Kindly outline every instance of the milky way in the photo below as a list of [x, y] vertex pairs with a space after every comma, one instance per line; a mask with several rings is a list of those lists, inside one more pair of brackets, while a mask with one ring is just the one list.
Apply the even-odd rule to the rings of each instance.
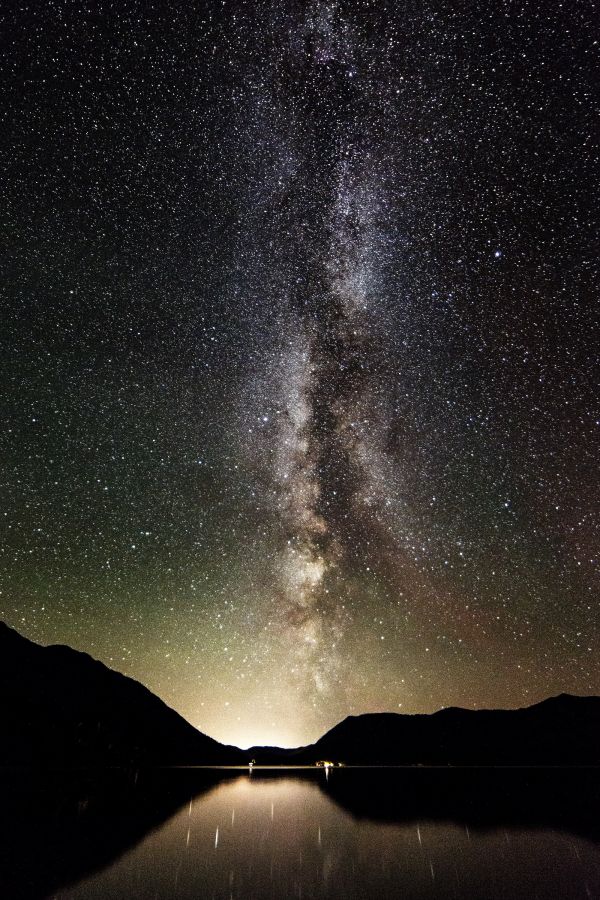
[[2, 334], [3, 450], [2, 618], [36, 640], [69, 643], [140, 679], [207, 733], [230, 742], [306, 742], [349, 713], [383, 709], [419, 712], [446, 706], [518, 706], [560, 691], [600, 692], [597, 562], [598, 535], [597, 244], [598, 130], [597, 11], [590, 0], [570, 5], [499, 2], [488, 10], [454, 3], [238, 2], [146, 6], [126, 0], [115, 9], [72, 3], [2, 13], [5, 57], [2, 151], [6, 280]]

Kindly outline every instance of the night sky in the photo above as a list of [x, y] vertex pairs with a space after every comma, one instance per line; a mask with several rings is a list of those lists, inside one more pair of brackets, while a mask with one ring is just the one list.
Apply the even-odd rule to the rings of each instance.
[[598, 309], [600, 10], [592, 0], [471, 3], [458, 0], [278, 0], [175, 2], [51, 0], [3, 4], [0, 19], [3, 60], [0, 142], [2, 232], [0, 518], [0, 618], [39, 643], [67, 643], [140, 680], [203, 731], [227, 743], [306, 743], [349, 714], [371, 711], [429, 712], [448, 705], [521, 707], [561, 691], [600, 694], [599, 495]]

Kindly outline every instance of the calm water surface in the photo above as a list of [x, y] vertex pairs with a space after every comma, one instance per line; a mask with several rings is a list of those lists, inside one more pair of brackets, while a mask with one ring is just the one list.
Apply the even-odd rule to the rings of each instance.
[[[300, 777], [292, 775], [265, 777], [259, 773], [231, 775], [224, 781], [193, 796], [170, 817], [105, 868], [69, 887], [55, 890], [49, 896], [62, 900], [107, 900], [111, 898], [170, 900], [177, 898], [329, 898], [550, 898], [600, 898], [600, 845], [594, 837], [547, 823], [540, 825], [477, 823], [432, 819], [430, 815], [412, 818], [419, 791], [412, 792], [406, 821], [376, 820], [369, 805], [372, 788], [360, 788], [360, 772], [332, 771], [326, 784], [323, 771]], [[391, 781], [390, 788], [401, 819], [402, 785]], [[353, 810], [353, 779], [362, 800]], [[386, 775], [382, 771], [376, 776], [385, 795]], [[341, 792], [336, 797], [336, 778]], [[389, 819], [389, 807], [382, 819]]]

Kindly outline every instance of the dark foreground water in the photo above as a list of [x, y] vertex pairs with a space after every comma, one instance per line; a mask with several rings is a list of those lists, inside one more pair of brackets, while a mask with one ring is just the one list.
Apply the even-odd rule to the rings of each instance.
[[5, 773], [3, 788], [0, 877], [0, 894], [9, 898], [59, 898], [63, 900], [242, 898], [405, 898], [600, 898], [600, 772], [596, 770], [463, 770], [441, 769], [372, 770], [342, 769], [330, 772], [328, 779], [322, 770], [274, 772], [175, 770], [156, 772]]

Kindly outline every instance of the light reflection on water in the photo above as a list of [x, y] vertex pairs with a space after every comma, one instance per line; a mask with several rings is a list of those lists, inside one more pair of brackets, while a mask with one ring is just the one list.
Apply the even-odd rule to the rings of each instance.
[[[172, 818], [103, 871], [51, 896], [64, 900], [106, 900], [112, 898], [155, 900], [198, 898], [257, 898], [403, 898], [600, 898], [600, 849], [594, 841], [565, 832], [540, 828], [503, 828], [480, 830], [448, 822], [381, 823], [353, 817], [320, 790], [318, 782], [285, 777], [262, 779], [245, 775], [223, 783], [187, 803]], [[333, 772], [331, 781], [342, 774]]]

